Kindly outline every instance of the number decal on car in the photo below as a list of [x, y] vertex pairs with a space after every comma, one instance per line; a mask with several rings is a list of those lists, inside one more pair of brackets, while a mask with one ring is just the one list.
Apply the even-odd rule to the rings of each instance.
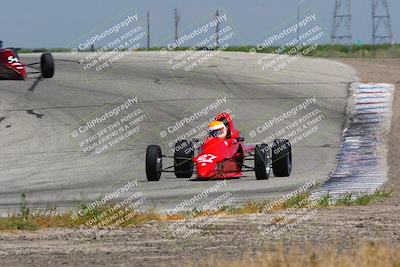
[[19, 62], [18, 58], [13, 56], [9, 56], [7, 59], [8, 63], [13, 64], [11, 63], [18, 62]]
[[204, 154], [197, 158], [197, 162], [202, 163], [212, 163], [214, 159], [218, 158], [214, 155], [210, 154]]

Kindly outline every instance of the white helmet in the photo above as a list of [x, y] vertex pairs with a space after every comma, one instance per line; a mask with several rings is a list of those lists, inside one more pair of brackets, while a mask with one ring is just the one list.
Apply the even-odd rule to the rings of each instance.
[[214, 121], [208, 125], [209, 136], [211, 137], [220, 138], [225, 138], [227, 134], [227, 129], [223, 122], [219, 121]]

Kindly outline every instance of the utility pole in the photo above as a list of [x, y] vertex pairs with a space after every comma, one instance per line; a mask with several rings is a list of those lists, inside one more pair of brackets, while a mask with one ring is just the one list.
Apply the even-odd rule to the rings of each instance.
[[[372, 40], [374, 45], [383, 43], [387, 43], [392, 44], [393, 37], [392, 33], [391, 24], [391, 20], [387, 0], [372, 0]], [[384, 26], [380, 27], [381, 23]]]
[[297, 42], [300, 43], [299, 36], [300, 32], [299, 28], [300, 16], [300, 0], [298, 0], [297, 3], [297, 31], [296, 29], [297, 37]]
[[352, 17], [351, 16], [351, 0], [335, 0], [335, 4], [333, 18], [333, 24], [332, 31], [331, 40], [333, 44], [340, 43], [350, 45], [352, 44], [351, 21]]
[[175, 19], [175, 41], [177, 46], [178, 46], [177, 42], [179, 38], [178, 31], [178, 25], [180, 20], [180, 16], [178, 15], [178, 11], [176, 7], [174, 11]]
[[151, 48], [150, 47], [150, 14], [148, 10], [147, 12], [147, 49]]
[[216, 45], [218, 49], [220, 45], [219, 42], [219, 29], [220, 31], [219, 26], [220, 25], [219, 18], [219, 12], [217, 9], [216, 14], [217, 23], [216, 26]]

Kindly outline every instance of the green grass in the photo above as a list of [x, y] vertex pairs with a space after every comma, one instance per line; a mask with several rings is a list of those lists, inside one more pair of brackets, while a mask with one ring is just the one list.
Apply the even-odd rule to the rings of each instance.
[[336, 206], [351, 206], [353, 204], [352, 195], [351, 193], [347, 193], [345, 194], [344, 194], [338, 198], [334, 204]]
[[[327, 57], [342, 58], [346, 57], [357, 58], [400, 58], [400, 44], [390, 45], [385, 44], [381, 45], [354, 45], [350, 46], [340, 45], [332, 45], [327, 44], [323, 45], [319, 45], [309, 53], [305, 56], [318, 57]], [[251, 49], [256, 49], [252, 46], [240, 46], [238, 47], [230, 47], [225, 50], [226, 51], [249, 52]], [[256, 50], [257, 53], [274, 53], [280, 47], [267, 47], [260, 50]], [[288, 51], [294, 47], [289, 47], [285, 50]], [[301, 49], [304, 50], [310, 47], [308, 46]]]
[[331, 201], [331, 197], [329, 193], [329, 191], [327, 194], [318, 199], [317, 204], [318, 207], [326, 207], [330, 206], [332, 202]]
[[30, 220], [30, 211], [28, 207], [28, 203], [27, 202], [25, 193], [23, 193], [22, 195], [21, 193], [20, 209], [19, 213], [6, 218], [0, 218], [0, 230], [34, 230], [38, 229], [38, 226]]
[[1, 218], [0, 219], [0, 230], [36, 230], [39, 228], [36, 224], [29, 221], [23, 220], [21, 217], [17, 216], [11, 216], [13, 217]]
[[282, 206], [283, 209], [295, 208], [301, 208], [309, 206], [310, 202], [310, 194], [308, 193], [304, 193], [302, 194], [298, 194], [295, 196], [285, 201]]
[[335, 201], [329, 193], [323, 196], [317, 200], [317, 207], [340, 206], [363, 206], [368, 205], [374, 203], [381, 202], [385, 199], [393, 195], [392, 191], [376, 191], [375, 193], [371, 194], [364, 195], [356, 197], [351, 193], [347, 193], [339, 196]]
[[[388, 45], [389, 44], [373, 45], [368, 44], [364, 45], [351, 45], [353, 46], [337, 45], [324, 44], [318, 46], [308, 54], [305, 56], [318, 57], [342, 58], [346, 57], [357, 58], [400, 58], [400, 44]], [[55, 52], [70, 52], [71, 48], [22, 48], [18, 53], [32, 53]], [[248, 52], [256, 47], [249, 45], [245, 45], [241, 46], [232, 46], [225, 49], [224, 51], [239, 52]], [[280, 47], [275, 46], [273, 47], [267, 47], [260, 50], [256, 49], [256, 53], [273, 53]], [[138, 51], [160, 51], [164, 47], [151, 47], [150, 49], [142, 48], [138, 49]], [[188, 49], [191, 47], [178, 47], [172, 51], [183, 51]], [[294, 47], [288, 47], [286, 51], [288, 51]], [[308, 47], [304, 47], [306, 50]]]
[[373, 194], [361, 196], [352, 201], [354, 205], [367, 205], [373, 203], [380, 202], [384, 201], [384, 199], [392, 196], [393, 195], [392, 191], [377, 191]]
[[28, 53], [37, 53], [54, 52], [71, 52], [71, 49], [69, 48], [21, 48], [18, 52], [19, 54]]

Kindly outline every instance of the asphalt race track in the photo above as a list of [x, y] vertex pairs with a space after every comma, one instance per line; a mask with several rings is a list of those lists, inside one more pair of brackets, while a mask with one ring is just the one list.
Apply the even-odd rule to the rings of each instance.
[[[251, 171], [240, 179], [230, 180], [210, 196], [209, 200], [228, 191], [236, 204], [244, 201], [277, 198], [313, 180], [319, 183], [326, 179], [335, 165], [335, 159], [344, 125], [349, 83], [357, 80], [355, 72], [351, 67], [330, 60], [301, 58], [279, 71], [263, 71], [256, 61], [263, 55], [244, 53], [220, 53], [192, 71], [173, 70], [168, 61], [175, 53], [163, 55], [158, 52], [138, 52], [123, 58], [107, 71], [84, 70], [77, 60], [82, 57], [69, 54], [55, 54], [56, 70], [54, 78], [46, 80], [0, 81], [0, 208], [3, 213], [19, 207], [21, 193], [25, 193], [30, 206], [64, 208], [99, 199], [135, 179], [139, 182], [134, 190], [142, 192], [147, 200], [142, 207], [171, 208], [216, 184], [218, 181], [198, 181], [194, 179], [178, 179], [171, 173], [164, 173], [159, 182], [146, 182], [144, 152], [148, 144], [162, 144], [163, 154], [172, 154], [168, 144], [176, 138], [210, 119], [220, 111], [229, 109], [235, 116], [234, 122], [245, 138], [245, 142], [256, 143], [314, 110], [319, 110], [318, 114], [324, 114], [322, 119], [306, 129], [317, 126], [316, 131], [307, 135], [293, 145], [294, 166], [291, 177], [278, 178], [272, 177], [267, 180], [257, 181]], [[108, 111], [125, 102], [128, 98], [139, 101], [128, 108], [133, 111], [138, 109], [146, 116], [135, 133], [100, 154], [82, 151], [79, 142], [114, 122], [112, 118], [77, 137], [72, 137], [71, 133], [91, 119]], [[286, 119], [251, 138], [248, 133], [273, 118], [288, 111], [314, 96], [316, 102]], [[207, 115], [195, 118], [170, 134], [169, 129], [185, 117], [189, 117], [219, 100], [216, 110], [208, 110]], [[22, 55], [26, 62], [32, 62], [41, 55]], [[193, 207], [204, 203], [204, 199], [196, 202]], [[159, 134], [166, 130], [167, 136], [163, 138]], [[129, 196], [126, 192], [119, 199]]]

